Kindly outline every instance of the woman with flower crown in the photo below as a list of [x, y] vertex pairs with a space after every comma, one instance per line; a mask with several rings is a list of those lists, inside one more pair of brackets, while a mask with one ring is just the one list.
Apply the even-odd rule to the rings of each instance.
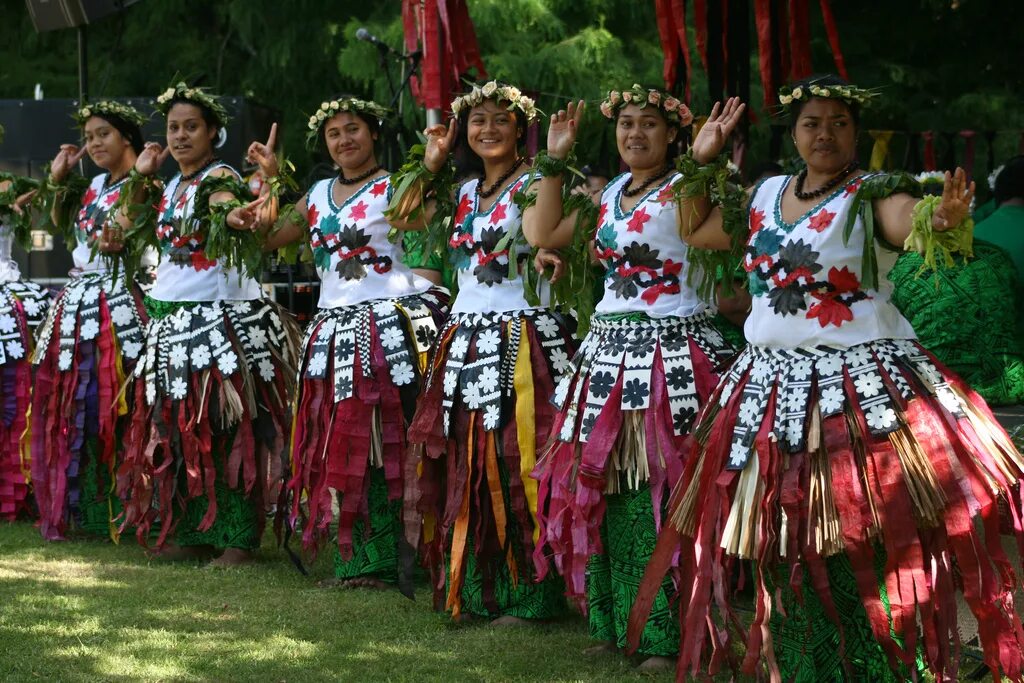
[[[337, 519], [335, 578], [349, 586], [380, 586], [397, 581], [401, 548], [411, 564], [415, 551], [401, 544], [401, 508], [407, 428], [413, 414], [428, 353], [446, 313], [448, 294], [403, 265], [401, 241], [389, 239], [392, 229], [384, 214], [393, 191], [387, 174], [376, 161], [375, 147], [386, 112], [378, 103], [343, 96], [324, 104], [308, 121], [310, 143], [326, 150], [339, 170], [337, 176], [316, 182], [267, 240], [264, 248], [273, 249], [301, 240], [309, 242], [321, 280], [320, 312], [307, 327], [302, 347], [292, 431], [289, 524], [302, 527], [303, 544], [311, 549], [327, 535], [330, 522]], [[278, 175], [277, 161], [270, 148], [255, 142], [248, 152], [267, 177]]]
[[[565, 610], [560, 583], [551, 578], [534, 584], [529, 562], [536, 536], [537, 487], [528, 477], [554, 414], [547, 398], [567, 366], [574, 346], [567, 320], [547, 307], [548, 293], [527, 288], [523, 271], [530, 267], [530, 248], [522, 237], [522, 190], [530, 177], [521, 152], [527, 126], [538, 116], [533, 102], [515, 87], [491, 81], [454, 100], [450, 124], [429, 128], [420, 160], [412, 159], [392, 181], [400, 189], [393, 199], [394, 215], [415, 226], [429, 225], [428, 233], [439, 234], [451, 251], [459, 291], [431, 356], [425, 388], [408, 436], [417, 456], [409, 460], [405, 503], [407, 537], [414, 546], [422, 538], [425, 558], [431, 568], [436, 601], [460, 620], [463, 614], [490, 617], [497, 624], [549, 618]], [[450, 153], [455, 152], [482, 166], [482, 177], [462, 184], [452, 200]]]
[[[35, 283], [23, 280], [16, 262], [11, 259], [11, 249], [15, 240], [23, 245], [29, 240], [32, 223], [30, 213], [23, 208], [37, 190], [38, 183], [31, 179], [0, 171], [0, 399], [7, 408], [0, 417], [0, 520], [14, 520], [19, 514], [31, 512], [28, 463], [24, 461], [20, 442], [26, 427], [32, 394], [31, 359], [36, 329], [43, 322], [50, 304], [50, 295], [47, 289]], [[0, 143], [5, 130], [0, 125]]]
[[[663, 515], [666, 496], [683, 470], [683, 439], [717, 381], [720, 368], [735, 352], [711, 322], [715, 309], [701, 298], [697, 282], [703, 278], [680, 238], [674, 188], [682, 179], [672, 166], [674, 150], [693, 118], [688, 108], [670, 95], [637, 85], [622, 91], [611, 91], [600, 111], [614, 123], [619, 154], [630, 170], [609, 182], [601, 197], [593, 250], [605, 269], [604, 290], [590, 331], [556, 390], [554, 402], [559, 409], [551, 431], [551, 444], [538, 466], [540, 540], [534, 552], [538, 572], [545, 573], [550, 555], [566, 582], [568, 594], [589, 610], [591, 636], [608, 643], [591, 650], [624, 648], [628, 614]], [[538, 185], [537, 211], [523, 222], [530, 243], [546, 249], [562, 249], [572, 240], [572, 226], [562, 222], [553, 231], [541, 228], [554, 222], [541, 211], [560, 216], [564, 163], [575, 139], [580, 111], [570, 106], [552, 117], [543, 168], [550, 171]], [[668, 665], [678, 649], [678, 627], [673, 584], [666, 580], [639, 646], [646, 668]]]
[[[107, 100], [81, 106], [73, 115], [84, 134], [84, 146], [63, 145], [50, 166], [49, 177], [36, 199], [49, 209], [55, 229], [67, 239], [75, 264], [70, 283], [60, 292], [41, 331], [34, 360], [37, 369], [31, 416], [31, 468], [36, 502], [40, 515], [40, 532], [46, 539], [62, 539], [70, 522], [85, 532], [116, 538], [120, 505], [113, 488], [120, 444], [128, 419], [130, 397], [120, 393], [143, 349], [143, 330], [147, 321], [141, 286], [118, 273], [121, 257], [114, 206], [143, 146], [141, 127], [145, 118], [131, 106]], [[103, 172], [88, 181], [71, 173], [76, 163], [86, 153]]]
[[806, 167], [799, 175], [768, 178], [753, 189], [744, 219], [734, 222], [733, 198], [707, 193], [723, 175], [717, 156], [727, 139], [721, 122], [743, 106], [732, 100], [720, 114], [716, 106], [685, 161], [705, 185], [693, 185], [682, 210], [684, 235], [691, 248], [729, 250], [739, 247], [754, 303], [744, 331], [749, 342], [720, 383], [693, 430], [694, 442], [631, 616], [630, 643], [635, 644], [654, 592], [678, 551], [682, 576], [679, 674], [718, 670], [733, 657], [732, 629], [737, 624], [726, 585], [736, 558], [754, 560], [755, 615], [747, 633], [743, 671], [753, 673], [763, 661], [774, 681], [905, 680], [923, 665], [940, 680], [955, 680], [959, 652], [955, 592], [959, 587], [978, 622], [985, 663], [1011, 680], [1022, 680], [1024, 635], [1011, 598], [1017, 581], [999, 541], [1001, 506], [1020, 540], [1020, 504], [1015, 487], [1024, 476], [1024, 461], [981, 398], [916, 342], [914, 330], [891, 303], [892, 285], [887, 278], [901, 247], [923, 252], [929, 264], [942, 252], [970, 251], [971, 224], [968, 207], [974, 191], [961, 169], [946, 177], [943, 195], [917, 199], [917, 184], [904, 176], [864, 173], [855, 159], [860, 109], [874, 94], [832, 77], [818, 77], [784, 90], [779, 99], [789, 112], [792, 137]]
[[[136, 162], [129, 186], [122, 190], [129, 208], [157, 205], [150, 224], [145, 213], [135, 218], [132, 234], [146, 240], [154, 231], [162, 255], [155, 282], [144, 303], [150, 316], [142, 358], [135, 368], [135, 406], [126, 440], [126, 451], [118, 472], [118, 490], [126, 506], [123, 526], [136, 525], [138, 538], [144, 542], [154, 522], [159, 521], [158, 549], [171, 537], [178, 547], [167, 552], [173, 557], [203, 557], [222, 550], [217, 565], [244, 563], [259, 545], [267, 511], [276, 498], [284, 473], [283, 453], [290, 423], [288, 409], [294, 370], [298, 331], [290, 315], [265, 297], [256, 277], [261, 248], [251, 231], [256, 227], [259, 202], [246, 203], [242, 198], [247, 191], [236, 170], [215, 157], [215, 141], [221, 138], [229, 117], [221, 104], [204, 90], [181, 82], [157, 97], [157, 108], [167, 119], [167, 148], [149, 142]], [[180, 168], [152, 201], [137, 201], [153, 184], [152, 177], [169, 153]], [[128, 227], [129, 217], [119, 218]]]

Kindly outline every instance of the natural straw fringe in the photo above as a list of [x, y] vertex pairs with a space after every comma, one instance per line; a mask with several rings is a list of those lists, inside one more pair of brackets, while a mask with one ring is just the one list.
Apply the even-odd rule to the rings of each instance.
[[947, 503], [933, 466], [908, 427], [904, 426], [889, 435], [889, 440], [900, 460], [904, 481], [912, 503], [918, 525], [924, 528], [934, 528], [942, 524], [942, 513]]
[[637, 490], [641, 482], [648, 481], [650, 473], [647, 457], [647, 445], [643, 411], [630, 410], [623, 413], [624, 417], [622, 427], [611, 456], [611, 466], [608, 470], [606, 485], [604, 492], [608, 494], [615, 494], [620, 492], [620, 475], [624, 474], [629, 490]]

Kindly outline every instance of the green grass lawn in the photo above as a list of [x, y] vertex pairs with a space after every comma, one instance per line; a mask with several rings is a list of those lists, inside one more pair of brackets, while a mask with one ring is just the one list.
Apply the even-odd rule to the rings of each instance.
[[586, 659], [580, 652], [591, 644], [584, 619], [577, 616], [556, 623], [524, 627], [493, 628], [483, 623], [455, 627], [446, 615], [431, 612], [429, 591], [422, 586], [414, 603], [397, 593], [317, 588], [316, 581], [331, 575], [329, 552], [323, 553], [307, 578], [298, 573], [268, 534], [257, 565], [229, 570], [211, 570], [189, 563], [174, 564], [148, 559], [131, 538], [117, 545], [95, 539], [46, 544], [30, 523], [0, 524], [0, 681], [216, 680], [221, 681], [672, 681], [672, 674], [641, 675], [626, 658], [609, 653]]

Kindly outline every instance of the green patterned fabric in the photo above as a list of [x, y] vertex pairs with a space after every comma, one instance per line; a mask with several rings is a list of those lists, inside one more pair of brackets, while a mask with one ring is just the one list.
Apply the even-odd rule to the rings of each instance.
[[181, 308], [193, 308], [200, 305], [203, 302], [185, 301], [166, 301], [155, 299], [147, 295], [144, 298], [144, 306], [149, 317], [153, 319], [160, 319], [171, 315]]
[[76, 521], [79, 529], [89, 534], [112, 538], [116, 537], [116, 525], [112, 525], [111, 519], [115, 519], [121, 514], [122, 508], [121, 501], [113, 491], [111, 474], [106, 466], [98, 466], [96, 455], [98, 448], [98, 437], [92, 437], [84, 441], [78, 480], [80, 488], [79, 508]]
[[735, 325], [720, 313], [716, 313], [713, 320], [713, 324], [723, 336], [728, 343], [738, 350], [746, 346], [746, 340], [742, 326]]
[[[653, 552], [657, 537], [652, 503], [648, 487], [644, 485], [636, 490], [624, 489], [622, 493], [605, 495], [606, 509], [600, 536], [605, 553], [592, 557], [588, 565], [588, 597], [590, 634], [592, 638], [613, 643], [619, 648], [625, 648], [629, 612], [635, 600], [645, 567]], [[644, 655], [673, 657], [678, 654], [680, 631], [675, 591], [671, 578], [666, 577], [652, 607], [650, 616], [642, 634], [637, 652]]]
[[[241, 492], [230, 488], [223, 482], [219, 464], [224, 456], [215, 448], [213, 456], [218, 469], [214, 487], [218, 513], [213, 524], [207, 531], [200, 532], [197, 528], [210, 505], [206, 496], [197, 497], [187, 502], [174, 538], [179, 546], [209, 545], [218, 549], [237, 548], [253, 551], [260, 547], [260, 511], [254, 501], [250, 500]], [[181, 486], [183, 491], [185, 485], [183, 480]]]
[[[534, 583], [520, 575], [517, 585], [513, 585], [511, 574], [505, 561], [495, 562], [494, 590], [493, 603], [489, 608], [484, 595], [484, 586], [471, 540], [468, 544], [464, 581], [461, 595], [463, 613], [491, 618], [510, 616], [530, 620], [546, 620], [563, 616], [568, 611], [564, 595], [564, 584], [553, 568], [542, 582]], [[446, 562], [446, 577], [448, 572], [448, 567]]]
[[[852, 677], [847, 676], [840, 650], [840, 632], [825, 612], [813, 588], [809, 572], [804, 573], [802, 588], [804, 602], [800, 604], [788, 581], [789, 566], [782, 565], [774, 577], [770, 572], [766, 578], [767, 589], [773, 593], [776, 585], [782, 584], [782, 604], [786, 617], [777, 609], [773, 611], [769, 626], [772, 634], [775, 655], [783, 680], [798, 683], [815, 683], [871, 681], [875, 683], [895, 683], [911, 679], [905, 670], [898, 673], [893, 671], [881, 646], [875, 639], [858, 591], [850, 562], [845, 555], [837, 555], [826, 560], [832, 598], [841, 621], [845, 645], [845, 656]], [[882, 601], [887, 613], [889, 606], [885, 585], [881, 578], [881, 570], [884, 565], [884, 553], [878, 552], [876, 556], [876, 570], [879, 574], [879, 588]], [[919, 660], [917, 668], [923, 672], [923, 662]]]
[[436, 271], [441, 274], [442, 285], [450, 290], [453, 288], [456, 274], [448, 259], [435, 252], [428, 255], [425, 251], [426, 231], [404, 231], [402, 237], [402, 241], [404, 254], [402, 260], [405, 265], [411, 268]]
[[[368, 499], [370, 530], [368, 535], [364, 534], [364, 519], [358, 518], [353, 525], [353, 557], [347, 561], [342, 560], [336, 543], [334, 547], [334, 572], [337, 579], [348, 579], [370, 576], [389, 583], [396, 583], [398, 576], [398, 541], [401, 530], [401, 520], [402, 500], [389, 501], [384, 469], [375, 467], [371, 469]], [[339, 507], [342, 500], [339, 493]]]

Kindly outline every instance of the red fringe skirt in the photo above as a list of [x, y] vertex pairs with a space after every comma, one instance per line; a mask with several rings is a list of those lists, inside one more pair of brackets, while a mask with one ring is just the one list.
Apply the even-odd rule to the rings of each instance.
[[[941, 680], [955, 680], [959, 648], [954, 590], [960, 590], [978, 622], [985, 664], [1014, 681], [1020, 680], [1024, 661], [1024, 631], [1013, 609], [1012, 592], [1019, 584], [1000, 543], [1000, 506], [1022, 542], [1019, 493], [1024, 461], [981, 398], [913, 340], [883, 339], [842, 349], [824, 347], [787, 350], [747, 346], [723, 380], [694, 428], [694, 448], [670, 500], [670, 521], [662, 531], [631, 616], [630, 638], [635, 643], [658, 583], [671, 565], [670, 556], [681, 546], [681, 643], [678, 673], [719, 670], [730, 654], [730, 625], [738, 625], [727, 598], [731, 562], [736, 558], [755, 559], [756, 615], [747, 633], [744, 672], [754, 672], [762, 656], [776, 676], [768, 625], [774, 603], [765, 583], [765, 571], [783, 561], [791, 566], [791, 585], [798, 594], [806, 570], [824, 607], [839, 626], [823, 558], [840, 553], [848, 555], [874, 635], [896, 669], [900, 663], [912, 671], [918, 642], [927, 667]], [[885, 551], [884, 580], [892, 614], [883, 609], [875, 567], [876, 544]]]
[[14, 520], [19, 513], [30, 511], [28, 498], [30, 474], [28, 458], [23, 458], [21, 440], [25, 431], [32, 393], [32, 383], [30, 358], [33, 351], [33, 332], [45, 319], [50, 303], [49, 291], [34, 283], [25, 281], [11, 281], [0, 285], [0, 483], [0, 519]]
[[569, 373], [560, 381], [553, 400], [559, 411], [551, 431], [551, 445], [533, 474], [540, 481], [538, 520], [542, 542], [534, 550], [534, 564], [539, 575], [544, 576], [551, 559], [566, 581], [567, 594], [581, 603], [585, 597], [585, 568], [590, 557], [602, 552], [600, 532], [605, 510], [604, 494], [618, 492], [620, 484], [646, 483], [650, 489], [656, 524], [660, 527], [662, 502], [682, 473], [683, 440], [699, 410], [717, 384], [719, 368], [736, 353], [711, 322], [709, 312], [687, 318], [639, 319], [631, 318], [613, 319], [597, 317], [574, 359]]
[[312, 550], [327, 533], [335, 514], [335, 492], [341, 495], [337, 539], [342, 559], [351, 559], [353, 545], [352, 528], [358, 517], [367, 518], [371, 466], [383, 467], [390, 501], [402, 497], [406, 430], [415, 408], [427, 355], [444, 320], [448, 296], [445, 290], [433, 289], [423, 294], [323, 310], [308, 325], [303, 343], [291, 443], [292, 475], [287, 487], [292, 494], [288, 523], [301, 528], [304, 547]]
[[81, 493], [79, 481], [84, 446], [87, 439], [97, 438], [99, 445], [98, 464], [114, 472], [118, 447], [116, 428], [130, 411], [122, 389], [142, 352], [144, 328], [147, 320], [141, 287], [126, 287], [122, 279], [94, 271], [73, 280], [60, 292], [41, 331], [34, 361], [37, 366], [31, 420], [31, 440], [33, 489], [40, 516], [40, 531], [45, 539], [62, 539], [70, 517], [78, 512]]
[[408, 436], [414, 452], [407, 465], [405, 508], [406, 539], [415, 547], [421, 547], [434, 581], [435, 601], [439, 606], [446, 587], [445, 556], [449, 556], [447, 608], [457, 617], [461, 610], [460, 598], [470, 543], [483, 577], [485, 593], [493, 589], [491, 572], [486, 569], [494, 561], [506, 563], [514, 580], [530, 580], [528, 565], [536, 535], [537, 485], [529, 478], [539, 449], [551, 427], [555, 411], [549, 401], [556, 379], [568, 370], [574, 345], [569, 326], [559, 314], [543, 310], [527, 310], [488, 314], [452, 314], [441, 333], [429, 367], [427, 382]]
[[[291, 315], [272, 301], [260, 299], [248, 301], [219, 301], [180, 306], [166, 317], [153, 316], [146, 329], [145, 351], [135, 370], [134, 410], [125, 442], [124, 458], [117, 471], [117, 490], [124, 502], [125, 516], [121, 529], [134, 525], [139, 543], [146, 544], [153, 522], [160, 520], [159, 549], [174, 531], [178, 521], [176, 513], [190, 500], [205, 495], [210, 503], [197, 531], [209, 530], [216, 518], [217, 510], [214, 483], [219, 467], [228, 486], [249, 495], [262, 509], [276, 499], [283, 483], [285, 443], [290, 425], [289, 405], [295, 373], [299, 331]], [[226, 462], [214, 464], [214, 443], [232, 442]]]

